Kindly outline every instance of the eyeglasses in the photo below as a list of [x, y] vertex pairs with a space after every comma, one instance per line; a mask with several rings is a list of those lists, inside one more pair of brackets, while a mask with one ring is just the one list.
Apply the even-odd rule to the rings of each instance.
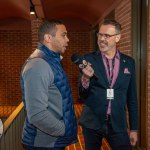
[[117, 35], [119, 34], [108, 35], [110, 34], [105, 34], [97, 33], [97, 37], [100, 38], [104, 37], [102, 38], [107, 39], [108, 39], [113, 36]]

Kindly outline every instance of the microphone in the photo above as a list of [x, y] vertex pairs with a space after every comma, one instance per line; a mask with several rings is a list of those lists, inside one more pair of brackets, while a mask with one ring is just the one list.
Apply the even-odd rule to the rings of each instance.
[[[79, 65], [77, 66], [81, 69], [84, 69], [87, 65], [87, 61], [81, 56], [77, 53], [74, 53], [71, 57], [72, 62], [77, 65]], [[94, 74], [93, 75], [93, 79], [94, 77], [97, 81], [98, 79], [98, 77]], [[84, 63], [82, 62], [85, 61]]]

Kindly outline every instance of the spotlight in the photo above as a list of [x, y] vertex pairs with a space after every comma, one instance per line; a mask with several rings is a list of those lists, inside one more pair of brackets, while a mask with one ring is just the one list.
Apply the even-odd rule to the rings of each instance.
[[36, 17], [37, 18], [38, 18], [37, 13], [36, 14], [34, 3], [33, 5], [32, 0], [30, 0], [30, 13], [31, 15], [35, 15]]
[[35, 10], [34, 6], [30, 6], [30, 14], [34, 15], [35, 14]]

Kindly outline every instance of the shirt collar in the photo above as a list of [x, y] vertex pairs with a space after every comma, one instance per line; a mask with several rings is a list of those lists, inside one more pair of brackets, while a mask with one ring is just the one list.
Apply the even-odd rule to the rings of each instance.
[[[114, 58], [110, 59], [113, 60], [115, 58], [116, 59], [120, 59], [120, 55], [118, 50], [117, 50], [115, 55]], [[102, 56], [103, 59], [107, 59], [107, 58], [103, 52], [101, 52]]]

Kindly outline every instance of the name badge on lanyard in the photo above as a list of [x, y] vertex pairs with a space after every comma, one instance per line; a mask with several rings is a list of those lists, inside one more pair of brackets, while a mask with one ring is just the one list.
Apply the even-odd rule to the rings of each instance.
[[107, 89], [107, 99], [111, 100], [114, 99], [114, 89]]

